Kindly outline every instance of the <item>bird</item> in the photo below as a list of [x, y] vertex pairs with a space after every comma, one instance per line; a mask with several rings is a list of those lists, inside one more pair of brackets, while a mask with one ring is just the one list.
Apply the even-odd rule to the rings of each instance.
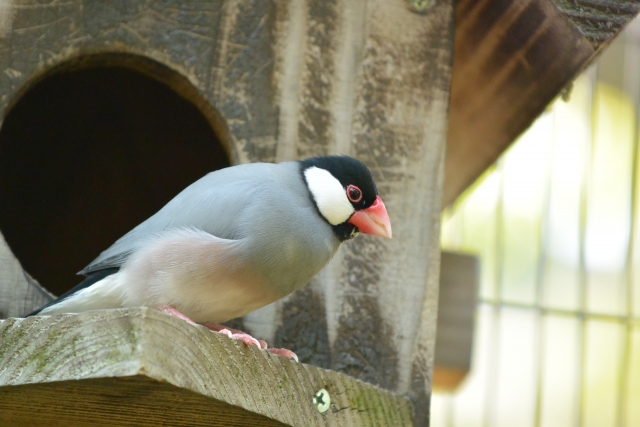
[[269, 349], [266, 343], [244, 332], [225, 327], [220, 323], [239, 317], [278, 300], [303, 287], [331, 260], [341, 243], [352, 239], [361, 233], [386, 238], [392, 238], [390, 219], [369, 169], [357, 159], [343, 155], [329, 155], [279, 163], [250, 163], [233, 166], [211, 172], [187, 187], [157, 212], [120, 238], [77, 274], [87, 277], [74, 288], [29, 315], [51, 315], [61, 313], [76, 313], [100, 309], [147, 306], [194, 324], [198, 324], [245, 343], [297, 361], [297, 356], [290, 349]]

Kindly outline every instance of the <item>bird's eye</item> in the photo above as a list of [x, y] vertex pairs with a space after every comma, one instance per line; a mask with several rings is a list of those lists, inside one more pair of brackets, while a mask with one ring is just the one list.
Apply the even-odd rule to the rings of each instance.
[[360, 201], [362, 198], [362, 194], [361, 190], [357, 187], [353, 185], [349, 185], [347, 188], [347, 194], [348, 198], [352, 203], [356, 203]]

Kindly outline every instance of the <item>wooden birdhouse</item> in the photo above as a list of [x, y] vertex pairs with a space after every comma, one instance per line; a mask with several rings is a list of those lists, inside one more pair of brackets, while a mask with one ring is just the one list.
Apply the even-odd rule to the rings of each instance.
[[[428, 426], [432, 380], [440, 266], [439, 223], [443, 194], [448, 205], [510, 143], [637, 10], [616, 6], [602, 20], [615, 22], [613, 30], [587, 34], [566, 2], [543, 0], [517, 1], [459, 1], [455, 11], [453, 0], [295, 1], [248, 0], [220, 1], [36, 2], [20, 0], [0, 4], [0, 315], [0, 376], [0, 425], [166, 425]], [[334, 260], [303, 290], [234, 322], [234, 326], [280, 347], [295, 349], [302, 363], [291, 362], [147, 308], [96, 311], [79, 314], [22, 318], [79, 282], [74, 274], [123, 234], [155, 212], [183, 188], [211, 170], [248, 162], [278, 162], [332, 153], [352, 154], [370, 167], [392, 219], [394, 235], [388, 242], [363, 236], [342, 246]]]

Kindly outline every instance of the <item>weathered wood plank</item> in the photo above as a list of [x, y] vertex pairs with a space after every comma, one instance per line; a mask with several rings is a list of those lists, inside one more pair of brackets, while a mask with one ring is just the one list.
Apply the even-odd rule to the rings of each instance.
[[[439, 226], [447, 118], [451, 80], [452, 47], [454, 27], [452, 2], [434, 1], [427, 13], [417, 14], [400, 2], [377, 1], [367, 3], [367, 30], [359, 79], [356, 84], [351, 153], [372, 165], [372, 170], [397, 225], [392, 242], [361, 238], [345, 248], [337, 283], [333, 285], [335, 294], [342, 296], [332, 304], [337, 308], [338, 330], [333, 350], [335, 367], [345, 365], [344, 372], [361, 372], [358, 377], [371, 378], [371, 369], [376, 371], [373, 381], [413, 397], [416, 403], [416, 421], [418, 425], [428, 425], [432, 369], [435, 340], [440, 258]], [[351, 317], [354, 312], [360, 313], [360, 321]], [[371, 325], [363, 332], [360, 325]], [[373, 350], [373, 356], [366, 356], [369, 349]]]
[[[204, 327], [194, 326], [151, 309], [141, 308], [89, 312], [77, 315], [65, 315], [19, 319], [12, 318], [0, 322], [0, 397], [0, 413], [14, 421], [28, 419], [30, 408], [20, 396], [28, 389], [15, 389], [11, 386], [31, 384], [30, 400], [40, 402], [36, 390], [44, 392], [41, 402], [51, 402], [51, 393], [55, 390], [61, 393], [56, 403], [60, 411], [67, 408], [71, 411], [66, 417], [79, 417], [77, 410], [96, 411], [100, 409], [115, 419], [122, 417], [121, 425], [159, 425], [159, 418], [179, 415], [183, 411], [169, 412], [162, 402], [172, 402], [173, 406], [190, 405], [196, 421], [223, 425], [220, 419], [214, 423], [215, 415], [221, 415], [229, 404], [245, 409], [230, 409], [229, 420], [245, 417], [250, 420], [263, 419], [250, 414], [256, 414], [293, 426], [410, 426], [414, 420], [409, 400], [344, 375], [307, 365], [295, 363], [211, 332]], [[102, 395], [101, 390], [123, 390], [134, 386], [120, 402], [129, 402], [115, 413], [107, 410], [113, 407], [113, 399]], [[329, 392], [332, 402], [329, 410], [322, 415], [312, 403], [314, 393], [323, 388]], [[86, 380], [81, 384], [60, 384], [72, 380]], [[151, 380], [166, 383], [174, 387], [152, 384]], [[140, 410], [149, 411], [145, 419], [140, 418]], [[51, 383], [40, 390], [36, 384]], [[151, 393], [145, 396], [135, 390]], [[205, 397], [219, 400], [214, 403]]]
[[216, 50], [210, 64], [208, 87], [202, 91], [211, 105], [221, 114], [229, 135], [231, 159], [232, 163], [244, 163], [261, 161], [273, 163], [276, 159], [276, 140], [278, 132], [278, 120], [279, 108], [274, 80], [274, 61], [275, 27], [278, 19], [277, 2], [260, 0], [238, 0], [223, 2], [220, 12], [220, 22], [208, 24], [217, 31]]
[[596, 49], [605, 42], [611, 39], [632, 19], [640, 12], [640, 2], [631, 0], [550, 0], [576, 27], [584, 37], [590, 41]]

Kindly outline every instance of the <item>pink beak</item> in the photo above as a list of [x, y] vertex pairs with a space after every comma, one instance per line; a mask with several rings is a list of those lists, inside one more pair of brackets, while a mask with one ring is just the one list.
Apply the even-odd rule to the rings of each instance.
[[387, 238], [392, 238], [392, 232], [389, 217], [383, 202], [381, 198], [378, 196], [371, 206], [365, 209], [357, 211], [351, 216], [347, 222], [357, 227], [362, 233]]

